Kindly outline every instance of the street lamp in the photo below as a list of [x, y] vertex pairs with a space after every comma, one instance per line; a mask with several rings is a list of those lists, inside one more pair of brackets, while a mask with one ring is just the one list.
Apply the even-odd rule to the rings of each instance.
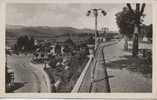
[[98, 8], [97, 10], [96, 8], [88, 10], [87, 15], [88, 17], [92, 12], [95, 18], [95, 50], [97, 48], [96, 41], [97, 43], [96, 39], [99, 34], [98, 35], [97, 24], [97, 19], [99, 11], [103, 14], [104, 17], [107, 13], [105, 13], [107, 12], [102, 9]]

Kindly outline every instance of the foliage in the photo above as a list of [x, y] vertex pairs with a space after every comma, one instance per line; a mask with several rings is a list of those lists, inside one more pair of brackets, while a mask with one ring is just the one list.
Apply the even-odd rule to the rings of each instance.
[[151, 23], [148, 27], [148, 31], [147, 36], [148, 37], [152, 38], [153, 31], [152, 33], [153, 29], [152, 31], [152, 25]]
[[28, 52], [29, 52], [33, 51], [35, 46], [34, 45], [34, 38], [33, 37], [29, 37], [26, 35], [22, 36], [20, 36], [17, 40], [16, 44], [14, 45], [15, 51]]
[[55, 48], [55, 52], [57, 55], [61, 54], [61, 46], [58, 44], [56, 44]]
[[49, 65], [50, 66], [53, 68], [56, 68], [57, 59], [54, 57], [51, 59], [50, 58]]
[[95, 39], [91, 36], [90, 37], [87, 41], [88, 44], [94, 44], [95, 43]]
[[125, 35], [130, 38], [132, 37], [134, 29], [134, 17], [130, 10], [126, 8], [123, 8], [123, 11], [117, 13], [116, 16], [116, 22], [119, 28], [119, 32], [123, 35]]
[[71, 50], [68, 45], [65, 45], [63, 50], [66, 54], [67, 53], [71, 52]]
[[[49, 66], [51, 66], [51, 71], [52, 69], [54, 70], [50, 73], [55, 73], [52, 76], [52, 78], [56, 80], [61, 79], [61, 82], [59, 87], [56, 91], [58, 92], [61, 91], [59, 92], [63, 91], [61, 92], [71, 91], [71, 89], [74, 85], [73, 82], [74, 84], [77, 80], [85, 65], [84, 65], [87, 61], [87, 56], [89, 52], [88, 53], [88, 48], [86, 44], [83, 44], [79, 46], [79, 50], [77, 51], [76, 48], [70, 48], [69, 46], [73, 47], [75, 45], [72, 40], [68, 39], [69, 40], [66, 40], [64, 45], [65, 47], [63, 51], [66, 53], [67, 53], [67, 55], [57, 56], [59, 55], [51, 56], [49, 58]], [[74, 55], [68, 55], [69, 51], [71, 54], [71, 51], [75, 51], [76, 50], [77, 52], [76, 51]], [[59, 45], [58, 43], [57, 45]]]
[[140, 31], [141, 29], [141, 34], [139, 36], [143, 38], [145, 36], [149, 38], [152, 38], [152, 33], [153, 35], [152, 28], [152, 24], [148, 25], [145, 25], [145, 24], [141, 26]]
[[[138, 51], [139, 47], [138, 42], [139, 41], [138, 38], [139, 33], [141, 33], [140, 26], [143, 20], [142, 21], [142, 16], [144, 16], [143, 11], [144, 13], [144, 9], [146, 5], [145, 3], [139, 4], [141, 3], [136, 3], [136, 7], [135, 11], [133, 10], [130, 3], [128, 3], [126, 4], [130, 12], [134, 18], [134, 22], [133, 23], [135, 27], [137, 30], [138, 31], [134, 34], [133, 35], [133, 45], [132, 49], [133, 47], [132, 51], [132, 55], [135, 57], [139, 56], [138, 55]], [[141, 6], [143, 7], [140, 7]]]
[[75, 44], [71, 38], [68, 38], [68, 39], [64, 41], [64, 44], [68, 46], [68, 47], [72, 49], [73, 48], [75, 47]]
[[6, 53], [7, 55], [11, 55], [11, 52], [10, 51], [6, 49]]
[[49, 64], [48, 62], [49, 66], [53, 67], [51, 68], [56, 68], [57, 66], [55, 65], [59, 62], [62, 62], [62, 57], [56, 56], [51, 56], [49, 59]]
[[148, 38], [152, 38], [152, 33], [153, 35], [152, 28], [152, 24], [149, 25], [145, 27], [146, 29], [145, 30], [146, 32], [145, 33]]

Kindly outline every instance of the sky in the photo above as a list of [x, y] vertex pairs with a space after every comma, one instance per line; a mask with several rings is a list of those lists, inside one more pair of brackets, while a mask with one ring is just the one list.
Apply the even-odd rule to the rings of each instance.
[[[80, 3], [74, 4], [71, 3], [67, 4], [50, 4], [42, 3], [44, 4], [38, 3], [30, 3], [25, 4], [19, 3], [9, 3], [11, 4], [7, 4], [6, 11], [6, 24], [9, 25], [16, 25], [35, 26], [49, 26], [56, 27], [60, 26], [65, 27], [84, 28], [94, 29], [94, 16], [91, 14], [90, 16], [86, 16], [88, 10], [92, 8], [100, 8], [106, 11], [108, 15], [104, 16], [100, 13], [99, 12], [98, 21], [98, 29], [103, 29], [101, 28], [105, 27], [109, 28], [110, 31], [118, 31], [118, 28], [116, 23], [115, 14], [118, 12], [122, 11], [123, 7], [127, 6], [126, 5], [126, 4], [86, 4], [85, 3], [79, 4]], [[147, 4], [146, 5], [144, 13], [147, 15], [144, 18], [144, 24], [151, 24], [152, 22], [152, 12], [151, 5]]]

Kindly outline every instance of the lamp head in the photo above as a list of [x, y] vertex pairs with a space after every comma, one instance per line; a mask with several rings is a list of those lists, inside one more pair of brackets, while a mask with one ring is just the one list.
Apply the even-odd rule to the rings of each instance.
[[106, 11], [103, 10], [101, 11], [104, 16], [108, 15], [107, 14]]
[[90, 9], [89, 11], [88, 9], [87, 16], [89, 16], [91, 12]]

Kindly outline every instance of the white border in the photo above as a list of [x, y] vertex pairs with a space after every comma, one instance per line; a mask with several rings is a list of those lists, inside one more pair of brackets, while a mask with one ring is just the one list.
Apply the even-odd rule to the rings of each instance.
[[[157, 59], [157, 56], [155, 51], [157, 51], [157, 47], [155, 44], [155, 43], [157, 40], [157, 18], [157, 2], [154, 0], [115, 0], [2, 0], [4, 1], [0, 1], [0, 40], [0, 97], [9, 97], [7, 98], [13, 97], [15, 98], [20, 97], [39, 98], [78, 98], [133, 98], [150, 99], [157, 98], [157, 85], [156, 87], [157, 81], [156, 83], [157, 77], [157, 72], [156, 74], [157, 69], [156, 67], [157, 63], [155, 63], [155, 59]], [[4, 78], [5, 80], [4, 76], [5, 54], [5, 32], [5, 9], [6, 3], [128, 3], [126, 2], [134, 3], [141, 2], [150, 3], [152, 4], [153, 14], [153, 75], [152, 79], [153, 81], [152, 90], [153, 88], [152, 93], [8, 93], [4, 93], [4, 85], [5, 87]]]

